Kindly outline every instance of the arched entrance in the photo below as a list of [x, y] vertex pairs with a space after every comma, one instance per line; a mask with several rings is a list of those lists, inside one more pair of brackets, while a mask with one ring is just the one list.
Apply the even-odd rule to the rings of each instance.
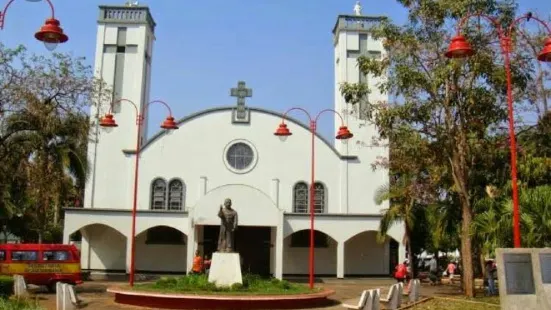
[[386, 237], [383, 241], [377, 239], [377, 231], [364, 231], [353, 236], [346, 241], [344, 245], [344, 270], [345, 276], [386, 276], [391, 273], [398, 259], [398, 244], [390, 237]]
[[165, 273], [173, 273], [180, 274], [186, 272], [187, 265], [186, 261], [187, 253], [187, 236], [182, 232], [172, 227], [160, 225], [151, 227], [136, 235], [136, 240], [135, 266], [137, 272], [147, 273], [149, 272], [156, 273], [160, 272]]
[[[304, 229], [292, 233], [284, 239], [283, 272], [286, 275], [307, 275], [309, 272], [309, 258], [310, 236], [310, 230]], [[337, 241], [330, 236], [323, 232], [315, 230], [314, 235], [315, 275], [320, 276], [335, 275], [337, 267]]]
[[[98, 270], [110, 272], [125, 272], [126, 266], [127, 238], [119, 231], [105, 224], [89, 224], [70, 234], [72, 241], [80, 248], [81, 256], [81, 268], [90, 271]], [[80, 236], [80, 241], [78, 240]]]

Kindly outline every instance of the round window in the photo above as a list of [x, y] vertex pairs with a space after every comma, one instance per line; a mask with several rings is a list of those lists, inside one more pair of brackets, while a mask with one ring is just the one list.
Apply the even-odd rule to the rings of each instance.
[[255, 156], [253, 149], [247, 144], [242, 142], [238, 142], [233, 144], [227, 149], [226, 156], [226, 161], [233, 169], [238, 170], [244, 170], [249, 168], [252, 164], [254, 162]]

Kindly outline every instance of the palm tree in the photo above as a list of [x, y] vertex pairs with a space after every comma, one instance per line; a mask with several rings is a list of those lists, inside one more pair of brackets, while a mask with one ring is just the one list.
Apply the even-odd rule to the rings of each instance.
[[407, 246], [408, 258], [413, 271], [414, 264], [411, 238], [416, 221], [416, 212], [419, 207], [416, 197], [413, 193], [412, 189], [413, 185], [409, 178], [402, 176], [396, 180], [392, 186], [389, 184], [383, 185], [376, 189], [374, 200], [376, 204], [380, 205], [385, 201], [389, 201], [389, 208], [382, 210], [382, 217], [379, 225], [378, 238], [380, 242], [385, 241], [388, 230], [395, 224], [400, 223], [404, 223], [405, 229], [402, 242]]
[[54, 207], [53, 217], [57, 219], [60, 207], [59, 200], [60, 190], [67, 186], [67, 177], [71, 177], [78, 186], [83, 186], [87, 175], [88, 167], [86, 159], [85, 148], [88, 132], [88, 123], [86, 115], [71, 113], [62, 114], [51, 104], [35, 101], [28, 104], [28, 108], [20, 113], [12, 115], [8, 121], [7, 131], [17, 132], [10, 137], [10, 143], [22, 145], [25, 151], [26, 164], [24, 168], [27, 174], [28, 188], [28, 194], [34, 206], [28, 215], [33, 218], [33, 229], [38, 233], [38, 242], [41, 243], [48, 228], [58, 223], [51, 223], [50, 206]]

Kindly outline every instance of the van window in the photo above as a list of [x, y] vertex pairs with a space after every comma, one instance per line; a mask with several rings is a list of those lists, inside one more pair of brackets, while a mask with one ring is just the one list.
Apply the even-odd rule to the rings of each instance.
[[5, 261], [5, 252], [4, 250], [0, 250], [0, 261]]
[[38, 257], [37, 252], [38, 251], [13, 251], [11, 254], [11, 259], [14, 261], [36, 261]]
[[48, 261], [64, 261], [69, 260], [69, 252], [67, 251], [44, 251], [43, 254], [43, 260]]

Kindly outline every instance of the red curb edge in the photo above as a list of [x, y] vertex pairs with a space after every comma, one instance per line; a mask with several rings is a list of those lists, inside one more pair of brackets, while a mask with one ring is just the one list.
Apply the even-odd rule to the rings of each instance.
[[115, 302], [122, 304], [163, 309], [296, 309], [316, 307], [325, 305], [329, 303], [328, 296], [335, 294], [334, 290], [325, 289], [319, 292], [307, 294], [285, 295], [241, 295], [237, 296], [225, 295], [201, 295], [179, 294], [169, 294], [128, 290], [120, 287], [113, 287], [106, 290], [115, 295]]

